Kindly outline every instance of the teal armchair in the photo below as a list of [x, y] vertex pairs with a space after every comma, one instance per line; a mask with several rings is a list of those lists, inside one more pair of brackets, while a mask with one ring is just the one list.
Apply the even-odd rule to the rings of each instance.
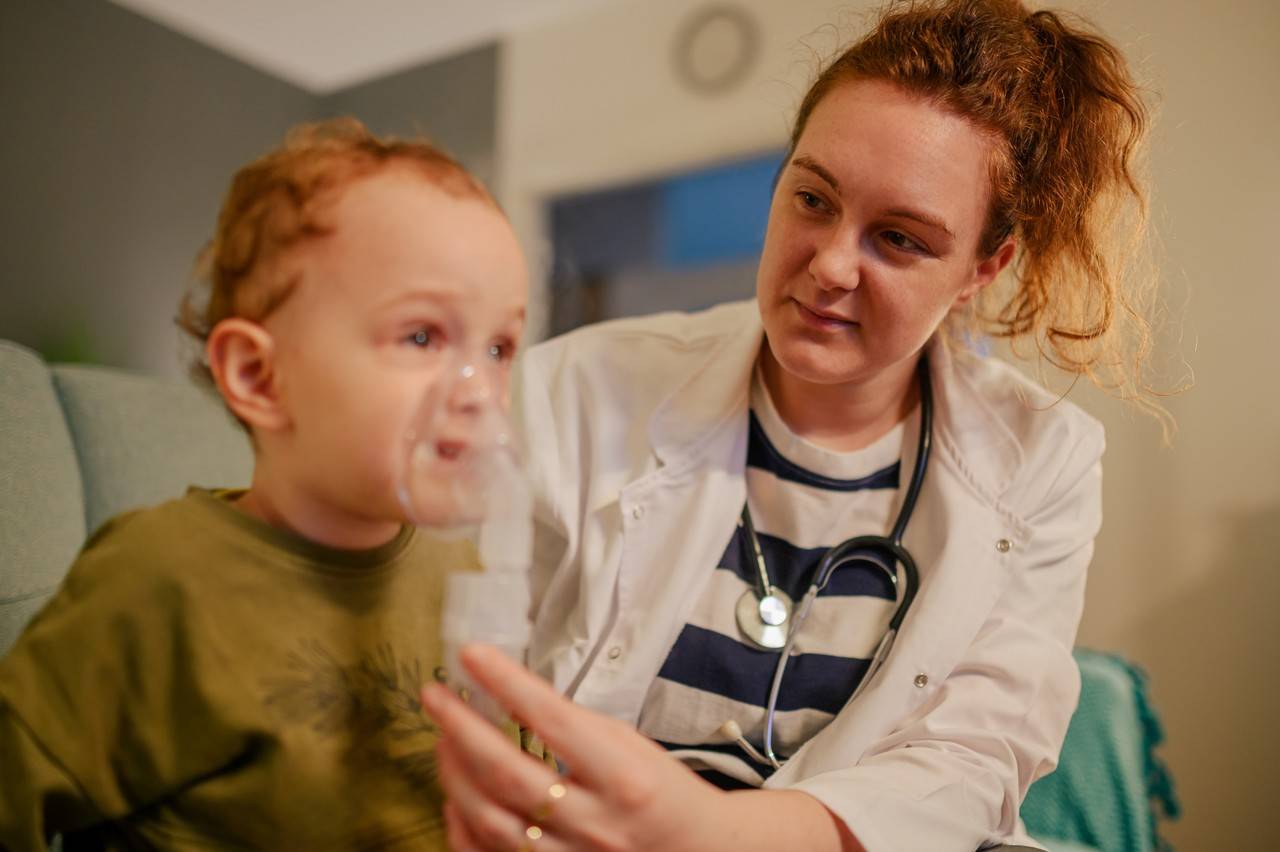
[[1083, 681], [1080, 702], [1070, 725], [1057, 771], [1032, 786], [1020, 812], [1031, 834], [1054, 850], [1092, 849], [1098, 852], [1154, 852], [1168, 848], [1157, 832], [1158, 817], [1177, 818], [1180, 809], [1169, 772], [1154, 752], [1164, 733], [1148, 697], [1145, 674], [1117, 656], [1078, 648], [1075, 653]]
[[238, 486], [248, 485], [253, 461], [247, 438], [215, 398], [187, 381], [150, 378], [99, 367], [46, 364], [35, 352], [7, 341], [0, 341], [0, 555], [0, 656], [6, 652], [31, 617], [55, 591], [88, 534], [108, 518], [123, 511], [180, 496], [188, 484]]

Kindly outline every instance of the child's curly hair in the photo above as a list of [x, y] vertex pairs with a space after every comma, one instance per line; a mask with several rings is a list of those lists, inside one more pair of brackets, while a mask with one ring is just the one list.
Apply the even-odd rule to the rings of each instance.
[[[338, 189], [388, 164], [398, 164], [417, 170], [433, 184], [454, 197], [473, 198], [498, 206], [483, 185], [459, 163], [426, 140], [383, 139], [374, 135], [358, 120], [348, 117], [297, 126], [289, 132], [281, 146], [236, 172], [218, 218], [215, 235], [197, 258], [197, 277], [205, 292], [191, 291], [182, 299], [176, 320], [182, 329], [203, 345], [216, 323], [230, 316], [262, 321], [284, 302], [297, 284], [297, 279], [280, 268], [279, 260], [297, 244], [331, 232], [319, 215]], [[202, 352], [191, 365], [197, 379], [213, 381]]]

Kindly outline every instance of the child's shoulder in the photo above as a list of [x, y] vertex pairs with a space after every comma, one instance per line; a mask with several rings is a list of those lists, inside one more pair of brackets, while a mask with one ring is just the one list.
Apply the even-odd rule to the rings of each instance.
[[165, 635], [175, 629], [186, 633], [196, 628], [202, 596], [189, 580], [200, 546], [198, 519], [183, 507], [187, 497], [157, 506], [121, 513], [103, 524], [85, 544], [54, 596], [31, 620], [0, 668], [0, 694], [26, 676], [41, 678], [40, 670], [61, 665], [60, 674], [73, 680], [86, 649], [103, 665], [109, 668], [113, 659], [146, 659], [174, 645]]
[[64, 580], [64, 587], [72, 591], [101, 593], [100, 585], [109, 584], [117, 594], [137, 593], [180, 584], [188, 574], [193, 556], [207, 549], [207, 529], [201, 518], [196, 495], [191, 494], [153, 506], [126, 511], [107, 520], [88, 538]]
[[136, 557], [151, 552], [166, 552], [176, 539], [180, 541], [199, 525], [198, 512], [191, 511], [196, 498], [193, 491], [181, 497], [150, 506], [131, 509], [109, 518], [88, 537], [81, 551], [81, 555], [98, 552], [114, 555], [118, 552], [126, 552]]

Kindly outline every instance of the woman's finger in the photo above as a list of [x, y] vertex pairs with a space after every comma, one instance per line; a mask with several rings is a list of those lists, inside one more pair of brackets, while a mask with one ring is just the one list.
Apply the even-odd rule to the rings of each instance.
[[522, 819], [489, 799], [472, 781], [465, 769], [457, 765], [457, 758], [448, 747], [446, 739], [438, 743], [436, 751], [441, 785], [468, 840], [481, 849], [496, 852], [508, 852], [526, 843], [525, 824]]
[[[509, 737], [477, 714], [447, 689], [436, 683], [423, 690], [423, 704], [445, 733], [440, 747], [446, 747], [473, 784], [483, 789], [487, 796], [514, 813], [535, 815], [547, 808], [554, 810], [557, 803], [548, 796], [552, 787], [565, 781], [547, 765], [516, 748]], [[585, 794], [574, 797], [576, 805], [581, 805]]]
[[452, 852], [484, 852], [481, 846], [472, 838], [463, 818], [452, 801], [446, 798], [444, 806], [444, 813], [446, 825], [446, 836], [448, 848]]
[[[495, 648], [480, 644], [469, 644], [460, 653], [462, 663], [479, 684], [511, 714], [537, 733], [559, 758], [568, 765], [574, 778], [590, 788], [606, 789], [620, 766], [626, 766], [634, 757], [624, 744], [629, 738], [619, 735], [618, 726], [612, 720], [575, 705], [557, 692], [546, 682]], [[638, 737], [628, 728], [627, 734]]]
[[472, 848], [489, 852], [506, 852], [517, 849], [537, 850], [541, 852], [563, 852], [569, 848], [547, 827], [525, 816], [511, 812], [494, 800], [471, 777], [447, 739], [441, 741], [437, 747], [441, 784], [446, 794], [451, 848]]
[[[515, 750], [509, 740], [444, 687], [433, 685], [422, 691], [423, 705], [445, 732], [437, 749], [442, 761], [442, 783], [449, 785], [454, 774], [464, 774], [467, 783], [507, 810], [528, 818], [572, 848], [621, 848], [619, 838], [622, 827], [612, 803], [603, 800], [591, 789], [556, 774], [545, 764]], [[615, 769], [626, 772], [636, 771], [639, 767], [629, 763]], [[659, 759], [668, 759], [661, 752], [657, 752]]]

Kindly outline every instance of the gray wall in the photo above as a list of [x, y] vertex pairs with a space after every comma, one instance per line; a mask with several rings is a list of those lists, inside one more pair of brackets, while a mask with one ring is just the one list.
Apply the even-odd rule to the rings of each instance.
[[193, 257], [210, 234], [227, 178], [240, 163], [264, 151], [293, 123], [313, 116], [314, 100], [307, 92], [265, 75], [135, 15], [103, 2], [80, 0], [6, 0], [0, 8], [0, 98], [7, 125], [0, 142], [0, 234], [0, 335], [57, 355], [81, 355], [100, 362], [165, 372], [178, 370], [174, 308], [189, 279]]
[[426, 136], [463, 162], [492, 187], [495, 137], [498, 47], [490, 45], [341, 91], [323, 99], [319, 106], [321, 116], [356, 115], [377, 133], [404, 136]]
[[4, 0], [0, 5], [0, 108], [5, 125], [0, 144], [0, 337], [26, 344], [56, 359], [75, 358], [156, 373], [180, 373], [184, 368], [181, 336], [172, 323], [175, 307], [192, 280], [192, 260], [211, 233], [229, 177], [241, 165], [272, 147], [292, 124], [336, 113], [358, 115], [379, 131], [425, 131], [487, 178], [493, 158], [495, 48], [487, 48], [323, 98], [271, 77], [137, 15], [100, 0]]

